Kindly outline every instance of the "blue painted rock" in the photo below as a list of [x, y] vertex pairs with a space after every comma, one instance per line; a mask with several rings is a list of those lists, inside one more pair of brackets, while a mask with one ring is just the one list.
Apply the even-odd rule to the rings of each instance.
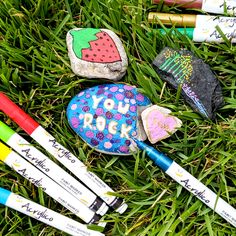
[[105, 84], [90, 88], [80, 92], [79, 94], [72, 98], [67, 109], [67, 117], [71, 127], [87, 144], [99, 151], [104, 153], [124, 155], [129, 155], [136, 150], [136, 146], [132, 141], [131, 137], [135, 137], [140, 140], [145, 140], [146, 136], [143, 130], [140, 115], [144, 109], [151, 105], [150, 99], [138, 92], [136, 88], [125, 84]]
[[110, 30], [106, 29], [84, 28], [74, 28], [67, 33], [66, 41], [67, 41], [68, 54], [71, 62], [71, 67], [74, 73], [81, 76], [89, 78], [103, 78], [116, 81], [122, 78], [126, 72], [128, 64], [127, 56], [121, 41], [115, 33]]

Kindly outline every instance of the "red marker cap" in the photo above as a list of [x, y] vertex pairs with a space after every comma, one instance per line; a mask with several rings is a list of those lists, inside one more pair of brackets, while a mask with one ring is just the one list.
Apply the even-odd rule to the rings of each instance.
[[21, 127], [24, 131], [30, 135], [31, 135], [34, 130], [40, 125], [35, 121], [19, 107], [9, 99], [6, 95], [1, 92], [0, 93], [0, 109]]
[[[182, 8], [194, 8], [201, 9], [202, 7], [202, 0], [164, 0], [163, 3], [169, 6], [176, 5], [181, 5]], [[155, 4], [157, 4], [163, 1], [161, 0], [153, 0], [154, 5]]]

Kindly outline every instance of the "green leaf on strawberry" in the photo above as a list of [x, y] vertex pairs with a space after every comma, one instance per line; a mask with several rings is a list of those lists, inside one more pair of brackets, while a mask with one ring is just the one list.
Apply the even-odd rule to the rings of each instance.
[[73, 38], [72, 47], [75, 54], [79, 59], [90, 62], [99, 63], [111, 63], [116, 62], [121, 60], [120, 54], [114, 41], [107, 32], [98, 29], [88, 28], [86, 29], [77, 30], [73, 30], [69, 33], [71, 34]]
[[90, 42], [96, 40], [97, 40], [96, 34], [101, 31], [99, 29], [89, 28], [85, 28], [87, 29], [75, 30], [70, 31], [71, 36], [72, 34], [73, 39], [73, 43], [72, 47], [76, 56], [81, 59], [82, 59], [82, 49], [86, 49], [90, 48]]

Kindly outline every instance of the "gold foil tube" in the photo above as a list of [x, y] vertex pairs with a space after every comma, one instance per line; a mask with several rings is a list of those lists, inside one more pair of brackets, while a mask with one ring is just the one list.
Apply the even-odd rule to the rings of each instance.
[[196, 17], [196, 15], [184, 14], [176, 14], [162, 13], [150, 12], [148, 15], [148, 22], [151, 23], [158, 23], [158, 20], [162, 22], [165, 25], [172, 25], [184, 27], [195, 27]]

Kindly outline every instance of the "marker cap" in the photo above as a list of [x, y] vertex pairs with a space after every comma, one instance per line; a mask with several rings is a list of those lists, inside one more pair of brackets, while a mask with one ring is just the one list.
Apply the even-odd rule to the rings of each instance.
[[153, 3], [156, 4], [160, 3], [161, 2], [165, 2], [163, 3], [169, 6], [176, 5], [178, 5], [176, 4], [181, 5], [182, 8], [194, 8], [201, 9], [202, 7], [202, 0], [163, 0], [165, 1], [161, 0], [153, 0]]
[[123, 214], [126, 210], [128, 207], [128, 206], [125, 202], [125, 201], [121, 199], [116, 197], [112, 203], [110, 203], [110, 206], [117, 212], [121, 214]]
[[95, 214], [98, 214], [102, 216], [109, 210], [109, 208], [105, 202], [103, 202], [103, 200], [98, 197], [97, 196], [96, 201], [95, 199], [92, 205], [91, 204], [89, 208], [94, 211], [97, 213]]
[[4, 162], [8, 155], [12, 152], [10, 148], [7, 147], [7, 146], [0, 142], [0, 160]]
[[39, 125], [36, 121], [35, 121], [20, 108], [9, 99], [6, 95], [1, 92], [0, 93], [0, 110], [1, 110], [6, 114], [14, 121], [24, 130], [30, 135]]
[[196, 23], [196, 15], [186, 14], [176, 14], [162, 13], [150, 12], [148, 15], [148, 21], [151, 23], [158, 23], [157, 19], [163, 23], [165, 25], [171, 25], [187, 27], [194, 27]]
[[5, 124], [1, 121], [0, 122], [0, 139], [6, 143], [15, 132]]
[[[193, 39], [194, 29], [195, 28], [175, 28], [175, 30], [176, 30], [182, 34], [187, 36], [188, 38]], [[170, 34], [174, 34], [177, 32], [172, 29], [158, 29], [160, 33], [164, 35], [170, 32], [172, 33]]]
[[110, 208], [106, 205], [105, 201], [100, 208], [99, 211], [95, 212], [98, 214], [103, 215], [101, 216], [105, 215], [105, 214], [109, 209]]
[[173, 162], [173, 160], [168, 157], [151, 146], [148, 145], [142, 141], [138, 140], [133, 138], [133, 139], [136, 143], [138, 147], [139, 148], [144, 151], [145, 151], [148, 156], [149, 156], [151, 160], [153, 160], [155, 164], [161, 168], [162, 170], [167, 171], [169, 167], [170, 167]]
[[10, 196], [11, 192], [5, 189], [0, 187], [0, 204], [1, 204], [5, 205], [9, 196]]
[[126, 210], [128, 207], [129, 206], [125, 203], [124, 203], [119, 207], [115, 210], [115, 211], [121, 214], [123, 214]]

